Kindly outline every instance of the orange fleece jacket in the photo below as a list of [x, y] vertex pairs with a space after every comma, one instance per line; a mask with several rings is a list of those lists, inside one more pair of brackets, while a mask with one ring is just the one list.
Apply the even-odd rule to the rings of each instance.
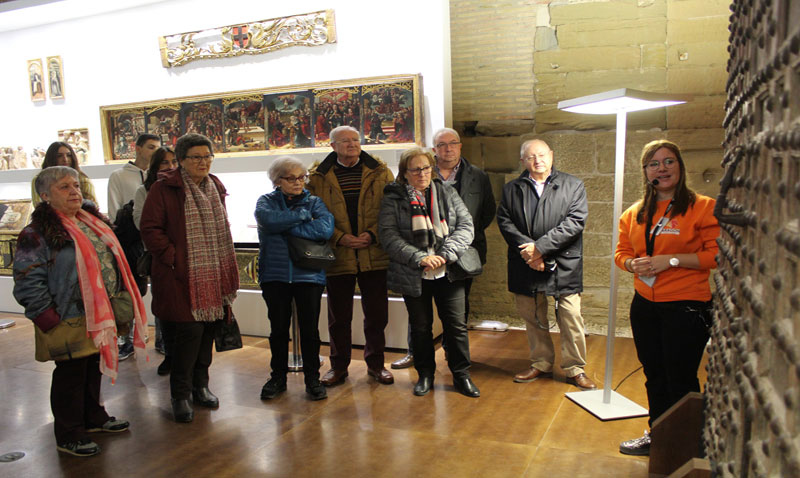
[[[653, 255], [664, 255], [697, 253], [701, 269], [691, 269], [680, 267], [671, 268], [657, 275], [656, 282], [652, 288], [641, 281], [637, 276], [634, 281], [635, 290], [645, 298], [654, 302], [661, 302], [687, 300], [706, 301], [712, 299], [708, 279], [710, 270], [717, 266], [715, 257], [718, 251], [716, 240], [720, 231], [719, 224], [713, 214], [715, 199], [698, 194], [695, 202], [684, 215], [670, 218], [660, 234], [655, 239]], [[619, 239], [615, 254], [615, 264], [625, 271], [625, 260], [646, 256], [645, 231], [646, 225], [636, 223], [636, 214], [639, 207], [638, 202], [624, 212], [619, 221]], [[658, 201], [654, 224], [663, 216], [670, 200]]]

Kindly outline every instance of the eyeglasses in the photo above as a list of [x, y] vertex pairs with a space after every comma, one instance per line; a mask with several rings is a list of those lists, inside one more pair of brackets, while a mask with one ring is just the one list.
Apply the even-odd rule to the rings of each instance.
[[186, 160], [191, 160], [193, 163], [198, 164], [204, 161], [209, 161], [207, 162], [213, 161], [214, 157], [213, 153], [212, 155], [200, 155], [186, 156]]
[[460, 142], [454, 141], [452, 142], [446, 143], [442, 142], [435, 145], [435, 148], [448, 148], [446, 147], [454, 148], [457, 146], [463, 144]]
[[678, 162], [678, 160], [673, 158], [666, 158], [662, 162], [654, 160], [647, 163], [645, 167], [650, 170], [655, 170], [659, 169], [663, 162], [664, 168], [671, 168], [675, 166]]
[[431, 172], [432, 168], [431, 166], [424, 166], [426, 167], [411, 169], [407, 169], [408, 172], [414, 175], [417, 175], [428, 174]]
[[551, 153], [549, 152], [545, 153], [539, 153], [522, 157], [522, 160], [528, 162], [532, 161], [537, 158], [540, 159], [544, 159]]
[[302, 175], [295, 177], [293, 176], [281, 177], [281, 179], [288, 182], [288, 183], [305, 182], [305, 181], [308, 176], [306, 175]]
[[333, 144], [356, 144], [360, 143], [360, 139], [341, 139], [343, 140], [338, 140], [330, 142]]

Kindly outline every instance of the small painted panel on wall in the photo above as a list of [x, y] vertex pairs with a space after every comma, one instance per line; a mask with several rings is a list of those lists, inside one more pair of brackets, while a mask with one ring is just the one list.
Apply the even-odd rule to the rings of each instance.
[[186, 133], [195, 133], [203, 135], [210, 139], [212, 143], [214, 151], [223, 151], [223, 111], [220, 99], [183, 104], [182, 111], [182, 119], [183, 131]]
[[87, 128], [76, 128], [72, 129], [58, 130], [58, 136], [60, 140], [69, 144], [73, 149], [79, 164], [80, 165], [85, 165], [89, 163], [90, 156], [89, 143], [89, 133]]
[[330, 145], [329, 133], [335, 128], [341, 126], [351, 126], [361, 132], [360, 87], [341, 87], [340, 88], [320, 89], [313, 90], [314, 96], [315, 134], [315, 146], [322, 146]]
[[367, 144], [403, 143], [412, 142], [414, 138], [414, 114], [413, 85], [411, 81], [393, 84], [362, 86], [363, 118], [363, 126], [361, 130]]
[[43, 68], [41, 59], [27, 60], [27, 67], [31, 100], [35, 102], [44, 101], [46, 100], [44, 83]]
[[[145, 132], [145, 123], [144, 108], [133, 108], [110, 112], [108, 119], [111, 133], [112, 143], [112, 157], [116, 160], [128, 160], [135, 159], [135, 143], [138, 135]], [[104, 137], [109, 138], [104, 130]], [[106, 158], [110, 157], [107, 150]]]
[[231, 152], [264, 150], [266, 138], [263, 99], [261, 95], [247, 95], [243, 96], [223, 99], [224, 111], [224, 150]]
[[330, 130], [338, 126], [349, 125], [360, 131], [363, 144], [374, 145], [423, 144], [422, 127], [420, 76], [416, 74], [378, 77], [213, 94], [129, 104], [101, 107], [101, 121], [106, 162], [123, 161], [135, 158], [135, 140], [140, 133], [147, 132], [159, 135], [163, 143], [174, 147], [178, 137], [189, 132], [201, 133], [211, 139], [215, 154], [224, 156], [247, 152], [330, 147]]
[[334, 10], [326, 10], [214, 28], [205, 30], [173, 34], [159, 37], [159, 41], [162, 64], [165, 68], [181, 66], [195, 60], [235, 57], [245, 54], [261, 54], [293, 46], [318, 46], [336, 42]]
[[161, 139], [162, 144], [174, 148], [182, 130], [180, 117], [181, 107], [180, 103], [160, 105], [145, 110], [146, 120], [146, 132], [158, 135]]
[[46, 60], [48, 75], [49, 93], [51, 99], [64, 99], [64, 87], [63, 64], [60, 56], [52, 56], [47, 58]]
[[19, 234], [24, 227], [28, 224], [32, 208], [31, 200], [29, 199], [0, 200], [0, 234]]
[[303, 92], [291, 92], [274, 94], [265, 96], [267, 112], [266, 124], [269, 149], [274, 150], [296, 148], [307, 148], [313, 146], [312, 123], [312, 106], [313, 98], [309, 91]]

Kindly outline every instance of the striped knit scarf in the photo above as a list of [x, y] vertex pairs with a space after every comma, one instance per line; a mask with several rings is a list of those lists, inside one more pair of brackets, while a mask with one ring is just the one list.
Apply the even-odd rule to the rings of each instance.
[[[115, 320], [108, 293], [103, 282], [100, 263], [97, 252], [91, 241], [72, 220], [62, 213], [55, 211], [65, 229], [75, 243], [76, 266], [81, 294], [85, 310], [87, 333], [92, 339], [101, 356], [100, 365], [100, 372], [115, 380], [118, 370], [118, 352]], [[145, 307], [122, 248], [112, 230], [100, 219], [82, 209], [77, 212], [77, 218], [91, 229], [111, 251], [115, 257], [125, 290], [129, 292], [133, 300], [134, 320], [134, 346], [144, 352], [144, 326], [146, 315]]]
[[192, 314], [196, 321], [209, 322], [224, 318], [224, 305], [231, 305], [236, 296], [239, 285], [238, 269], [236, 263], [234, 248], [226, 211], [222, 204], [217, 188], [211, 178], [205, 178], [199, 186], [191, 179], [185, 169], [181, 168], [181, 174], [185, 188], [185, 211], [190, 295]]
[[[439, 191], [434, 182], [423, 194], [408, 184], [407, 189], [411, 211], [411, 225], [413, 244], [432, 253], [439, 249], [445, 239], [449, 235], [449, 231], [444, 212], [444, 206], [439, 197]], [[427, 208], [424, 194], [429, 193], [431, 207]]]

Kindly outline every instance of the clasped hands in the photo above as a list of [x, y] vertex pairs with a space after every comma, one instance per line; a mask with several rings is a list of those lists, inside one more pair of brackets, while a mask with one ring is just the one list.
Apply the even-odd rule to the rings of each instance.
[[527, 243], [519, 246], [521, 257], [531, 269], [538, 271], [544, 271], [545, 269], [544, 259], [540, 251], [537, 250], [534, 243]]
[[363, 232], [357, 236], [350, 234], [344, 234], [338, 242], [338, 244], [347, 247], [355, 249], [362, 249], [368, 247], [372, 242], [372, 236], [367, 232]]
[[634, 274], [643, 277], [653, 277], [662, 272], [670, 268], [669, 261], [671, 256], [665, 255], [658, 255], [656, 256], [645, 256], [633, 259], [630, 264], [631, 270]]
[[436, 269], [446, 264], [446, 259], [438, 255], [430, 255], [423, 258], [420, 262], [420, 266], [422, 266], [426, 272]]

